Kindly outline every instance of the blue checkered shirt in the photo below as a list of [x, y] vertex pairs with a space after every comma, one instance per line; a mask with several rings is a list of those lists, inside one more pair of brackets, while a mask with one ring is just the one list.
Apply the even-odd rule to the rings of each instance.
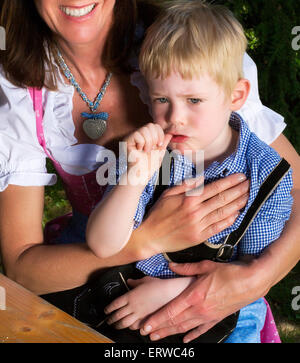
[[[255, 198], [261, 185], [267, 177], [277, 165], [281, 159], [277, 152], [258, 138], [255, 134], [250, 131], [246, 123], [235, 113], [233, 113], [230, 120], [230, 126], [239, 132], [239, 143], [236, 152], [231, 155], [222, 162], [215, 161], [204, 171], [205, 183], [206, 184], [235, 173], [244, 173], [250, 181], [250, 196], [247, 204], [233, 225], [221, 232], [208, 239], [208, 241], [214, 244], [218, 244], [224, 242], [226, 236], [238, 228], [242, 221], [245, 215]], [[266, 247], [279, 238], [286, 222], [290, 216], [293, 200], [291, 194], [292, 184], [292, 171], [290, 170], [282, 180], [271, 196], [264, 204], [250, 226], [235, 250], [233, 257], [234, 260], [240, 255], [259, 255]], [[136, 266], [147, 275], [155, 277], [166, 278], [170, 278], [176, 275], [169, 269], [167, 261], [161, 253], [146, 260], [137, 262]], [[183, 156], [178, 154], [174, 164], [174, 170], [172, 169], [170, 175], [170, 186], [177, 184], [194, 173], [195, 169], [193, 165], [188, 159]], [[136, 212], [134, 228], [137, 228], [142, 222], [147, 204], [151, 202], [155, 188], [156, 174], [149, 182], [141, 196]]]

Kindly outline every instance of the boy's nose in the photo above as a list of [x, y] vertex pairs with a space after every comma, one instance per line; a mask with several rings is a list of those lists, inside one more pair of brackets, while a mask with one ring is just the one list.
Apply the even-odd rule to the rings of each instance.
[[169, 123], [175, 126], [183, 126], [185, 123], [185, 118], [182, 112], [178, 108], [174, 108], [169, 111], [169, 117], [168, 119]]

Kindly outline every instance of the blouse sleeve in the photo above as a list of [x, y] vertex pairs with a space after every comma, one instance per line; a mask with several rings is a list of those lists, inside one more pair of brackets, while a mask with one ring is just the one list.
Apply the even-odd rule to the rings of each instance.
[[260, 99], [258, 87], [258, 74], [256, 65], [249, 55], [245, 53], [244, 60], [244, 77], [250, 81], [251, 89], [247, 100], [244, 105], [238, 112], [247, 123], [251, 131], [255, 133], [261, 140], [270, 145], [274, 141], [275, 141], [285, 128], [286, 124], [283, 117], [279, 114], [263, 105]]
[[53, 174], [48, 174], [46, 167], [46, 156], [43, 149], [38, 142], [36, 132], [35, 115], [30, 95], [27, 89], [19, 88], [13, 85], [4, 77], [0, 68], [0, 192], [5, 190], [8, 185], [11, 184], [22, 186], [39, 186], [52, 185], [56, 183], [56, 176]]

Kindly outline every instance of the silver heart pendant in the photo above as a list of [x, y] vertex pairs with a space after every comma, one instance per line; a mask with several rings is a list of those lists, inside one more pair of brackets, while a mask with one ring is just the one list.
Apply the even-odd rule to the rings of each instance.
[[95, 140], [99, 138], [105, 133], [107, 126], [107, 124], [105, 120], [99, 119], [86, 119], [83, 124], [83, 129], [87, 136], [92, 139]]

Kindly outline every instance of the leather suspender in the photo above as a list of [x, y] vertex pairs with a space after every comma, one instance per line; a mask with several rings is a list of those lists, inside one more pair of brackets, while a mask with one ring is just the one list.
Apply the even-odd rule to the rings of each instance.
[[[243, 220], [237, 230], [234, 231], [228, 235], [223, 244], [212, 244], [207, 241], [198, 245], [181, 251], [164, 254], [167, 260], [178, 263], [189, 262], [197, 262], [204, 259], [208, 259], [220, 262], [227, 262], [232, 258], [234, 251], [234, 247], [236, 247], [244, 235], [261, 208], [266, 201], [271, 195], [281, 181], [288, 172], [290, 168], [289, 163], [284, 159], [282, 159], [269, 175], [261, 186], [255, 199], [245, 215]], [[160, 168], [158, 182], [153, 197], [153, 204], [160, 196], [164, 190], [168, 188], [168, 186], [162, 185], [162, 168]], [[146, 213], [149, 211], [146, 208]]]

